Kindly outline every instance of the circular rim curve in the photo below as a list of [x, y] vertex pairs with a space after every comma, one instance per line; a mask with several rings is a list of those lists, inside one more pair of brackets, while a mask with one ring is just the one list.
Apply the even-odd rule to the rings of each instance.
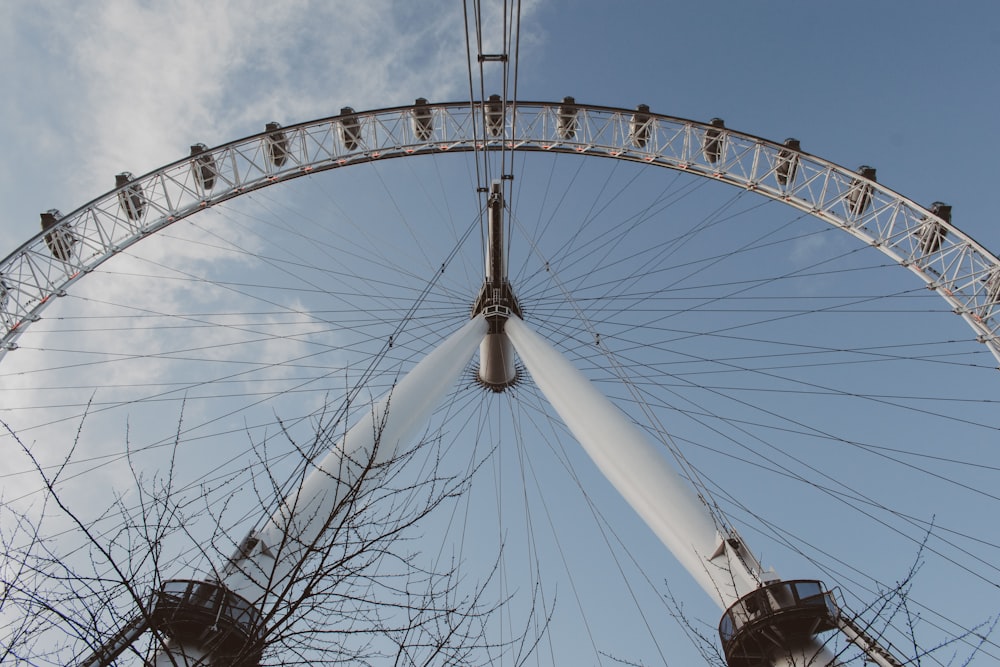
[[308, 174], [382, 159], [449, 152], [494, 151], [551, 152], [618, 159], [673, 169], [736, 186], [786, 204], [833, 225], [872, 246], [918, 276], [928, 288], [937, 292], [970, 327], [1000, 362], [1000, 260], [940, 214], [876, 182], [870, 167], [853, 171], [790, 146], [726, 128], [718, 119], [705, 123], [653, 113], [643, 104], [636, 110], [580, 104], [568, 98], [562, 102], [465, 102], [429, 104], [420, 99], [413, 105], [358, 112], [346, 108], [338, 115], [285, 127], [270, 122], [264, 132], [212, 148], [192, 147], [192, 155], [133, 179], [127, 174], [119, 175], [119, 187], [58, 219], [0, 262], [0, 357], [17, 347], [16, 340], [53, 297], [63, 295], [67, 287], [123, 249], [185, 217], [248, 192]]

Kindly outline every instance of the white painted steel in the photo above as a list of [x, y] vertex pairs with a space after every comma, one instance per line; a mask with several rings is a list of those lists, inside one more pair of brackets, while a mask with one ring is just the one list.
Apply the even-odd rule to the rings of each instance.
[[[576, 104], [572, 133], [560, 119], [560, 103], [520, 102], [509, 106], [500, 136], [483, 139], [475, 130], [482, 125], [483, 105], [476, 103], [426, 105], [353, 113], [350, 146], [344, 141], [344, 118], [334, 117], [283, 128], [286, 156], [279, 166], [270, 156], [271, 138], [265, 133], [208, 150], [197, 158], [187, 158], [135, 179], [127, 187], [114, 190], [63, 217], [55, 228], [39, 233], [0, 263], [0, 356], [16, 346], [16, 340], [51, 301], [73, 283], [128, 246], [188, 216], [242, 194], [306, 174], [387, 158], [480, 150], [546, 151], [620, 159], [683, 171], [750, 190], [818, 217], [883, 252], [938, 293], [1000, 360], [1000, 260], [960, 230], [922, 206], [843, 167], [802, 152], [793, 152], [794, 168], [789, 169], [789, 151], [782, 145], [725, 128], [718, 137], [718, 154], [705, 155], [707, 124], [652, 114], [644, 122], [643, 141], [638, 145], [631, 130], [634, 111]], [[612, 436], [620, 450], [623, 432], [639, 431], [611, 406], [602, 415], [628, 425], [609, 429], [574, 403], [588, 393], [576, 380], [545, 380], [551, 369], [535, 374], [534, 334], [515, 316], [507, 325], [522, 358], [567, 424], [586, 423], [593, 434], [576, 434], [597, 464], [715, 600], [724, 606], [738, 598], [745, 583], [760, 574], [748, 569], [738, 576], [739, 585], [720, 583], [740, 560], [712, 522], [711, 514], [642, 435], [624, 437], [631, 454], [613, 457], [604, 449]], [[233, 571], [225, 581], [245, 598], [259, 599], [264, 588], [245, 572]], [[278, 513], [261, 533], [261, 545], [276, 544], [295, 516]], [[45, 238], [74, 239], [68, 259], [55, 258]], [[306, 495], [330, 505], [324, 490], [305, 488], [297, 498], [300, 507], [307, 507]], [[930, 247], [925, 240], [929, 222], [948, 232]], [[122, 207], [122, 195], [141, 191], [143, 207]], [[204, 164], [212, 163], [212, 187], [206, 187]], [[483, 339], [485, 323], [479, 322], [472, 349]], [[342, 455], [319, 466], [338, 471]], [[543, 351], [541, 365], [544, 369], [557, 355]], [[307, 543], [308, 529], [295, 525], [302, 542]], [[374, 419], [354, 428], [374, 432]], [[276, 564], [277, 582], [288, 576]], [[868, 206], [857, 206], [861, 188]], [[269, 571], [263, 555], [257, 569]], [[675, 479], [668, 486], [655, 482], [669, 477]], [[350, 441], [345, 452], [364, 445]], [[392, 401], [398, 411], [398, 387]], [[426, 386], [415, 392], [424, 398]]]
[[[229, 590], [254, 603], [258, 610], [267, 613], [266, 605], [280, 603], [298, 571], [306, 565], [310, 553], [335, 518], [335, 512], [365, 470], [391, 461], [399, 453], [399, 447], [412, 439], [465, 369], [488, 329], [486, 319], [481, 314], [468, 322], [416, 365], [388, 394], [377, 401], [368, 413], [357, 422], [305, 478], [299, 488], [285, 499], [261, 530], [255, 532], [253, 546], [234, 555], [222, 570], [222, 582]], [[219, 663], [197, 646], [172, 641], [155, 656], [154, 665], [213, 665]]]
[[[707, 507], [670, 465], [661, 451], [569, 361], [517, 316], [511, 315], [506, 322], [505, 331], [534, 381], [599, 469], [663, 543], [716, 603], [724, 610], [759, 586], [762, 572], [747, 568], [746, 551], [740, 559], [719, 533]], [[792, 647], [774, 661], [774, 667], [831, 667], [839, 664], [831, 653], [815, 641], [804, 646]]]
[[213, 665], [210, 654], [194, 646], [181, 645], [173, 642], [168, 642], [168, 647], [164, 650], [158, 652], [153, 661], [153, 667], [189, 667]]
[[466, 367], [487, 331], [486, 319], [480, 315], [471, 320], [422, 360], [360, 419], [305, 479], [297, 491], [289, 495], [261, 530], [254, 535], [258, 541], [249, 554], [236, 554], [224, 571], [223, 582], [230, 590], [261, 607], [261, 602], [278, 599], [289, 584], [296, 569], [302, 566], [308, 550], [319, 540], [333, 513], [360, 474], [370, 464], [379, 465], [395, 459], [401, 446], [413, 439]]
[[[482, 137], [484, 106], [483, 102], [405, 106], [336, 116], [281, 128], [284, 159], [277, 165], [271, 155], [275, 141], [269, 132], [251, 136], [178, 161], [140, 177], [64, 216], [55, 227], [37, 234], [0, 263], [0, 355], [13, 348], [20, 333], [37, 318], [51, 298], [121, 250], [176, 221], [239, 195], [307, 174], [387, 158], [483, 150], [540, 151], [613, 158], [678, 170], [743, 188], [784, 203], [833, 225], [884, 253], [936, 291], [1000, 360], [1000, 259], [926, 207], [844, 167], [766, 139], [709, 124], [652, 113], [643, 114], [643, 142], [634, 141], [634, 110], [573, 103], [572, 131], [568, 131], [564, 103], [524, 102], [508, 103], [497, 136]], [[66, 261], [54, 257], [45, 237], [76, 240]], [[140, 191], [145, 201], [141, 214], [130, 215], [121, 198]], [[928, 247], [925, 238], [929, 222], [937, 226], [940, 243]], [[350, 124], [352, 141], [344, 141], [344, 124]], [[205, 180], [204, 166], [210, 165], [215, 177]]]
[[522, 362], [538, 386], [598, 468], [716, 603], [725, 610], [740, 597], [759, 587], [760, 575], [741, 566], [739, 560], [727, 558], [725, 543], [706, 505], [674, 470], [660, 450], [578, 370], [574, 367], [553, 347], [519, 318], [511, 314], [505, 325], [505, 330]]
[[787, 649], [783, 655], [777, 656], [772, 663], [772, 667], [837, 667], [843, 664], [825, 647], [813, 642], [805, 646]]

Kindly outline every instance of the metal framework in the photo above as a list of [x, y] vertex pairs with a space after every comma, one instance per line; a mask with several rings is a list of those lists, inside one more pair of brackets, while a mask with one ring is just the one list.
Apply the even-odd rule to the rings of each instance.
[[[116, 176], [117, 188], [64, 218], [54, 209], [42, 214], [42, 232], [0, 263], [1, 353], [16, 348], [15, 339], [55, 295], [124, 248], [186, 216], [250, 191], [306, 174], [379, 159], [467, 151], [547, 151], [621, 159], [683, 171], [753, 191], [816, 216], [874, 246], [916, 274], [953, 306], [1000, 361], [1000, 261], [950, 224], [950, 207], [939, 202], [926, 209], [878, 184], [870, 166], [854, 172], [802, 153], [795, 139], [778, 144], [727, 129], [720, 118], [705, 124], [657, 115], [641, 104], [635, 111], [579, 105], [569, 97], [559, 103], [504, 104], [495, 95], [484, 103], [431, 105], [420, 99], [412, 106], [360, 113], [346, 107], [339, 116], [288, 127], [269, 122], [264, 133], [212, 149], [195, 144], [189, 157], [138, 178], [126, 172]], [[600, 469], [700, 585], [724, 610], [719, 632], [729, 666], [840, 664], [817, 637], [836, 628], [883, 667], [898, 667], [902, 663], [837, 608], [833, 596], [817, 581], [779, 582], [767, 574], [741, 539], [718, 522], [702, 499], [690, 490], [645, 436], [558, 353], [522, 322], [503, 257], [503, 185], [496, 181], [488, 200], [489, 242], [484, 283], [468, 323], [421, 362], [392, 391], [393, 415], [388, 414], [388, 395], [320, 463], [259, 530], [248, 535], [215, 582], [173, 581], [84, 664], [108, 664], [150, 627], [169, 638], [156, 656], [156, 665], [191, 659], [208, 664], [258, 665], [264, 607], [281, 594], [321, 536], [341, 497], [361, 475], [364, 461], [383, 461], [425, 420], [478, 346], [481, 352], [480, 381], [497, 392], [515, 383], [514, 349], [542, 391]]]
[[874, 181], [875, 170], [865, 166], [856, 172], [800, 151], [796, 140], [780, 144], [726, 128], [718, 118], [706, 124], [652, 113], [643, 104], [636, 110], [585, 105], [568, 98], [562, 102], [510, 102], [503, 109], [489, 102], [430, 104], [421, 99], [415, 105], [362, 112], [345, 107], [340, 115], [286, 127], [270, 122], [265, 132], [210, 149], [200, 144], [192, 147], [191, 156], [134, 179], [128, 172], [117, 176], [118, 187], [61, 218], [54, 210], [42, 215], [46, 228], [0, 262], [0, 355], [15, 348], [17, 337], [54, 296], [121, 250], [176, 221], [247, 192], [307, 174], [379, 159], [450, 152], [512, 150], [564, 153], [620, 159], [683, 171], [753, 191], [811, 214], [855, 236], [906, 267], [944, 298], [1000, 362], [1000, 259], [951, 224], [947, 207], [926, 208]]

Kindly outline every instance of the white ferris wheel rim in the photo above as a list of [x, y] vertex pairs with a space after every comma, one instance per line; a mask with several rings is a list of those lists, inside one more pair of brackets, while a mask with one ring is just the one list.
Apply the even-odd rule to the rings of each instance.
[[422, 100], [413, 105], [358, 112], [346, 107], [339, 115], [287, 126], [269, 122], [267, 131], [209, 149], [201, 145], [192, 148], [192, 155], [135, 178], [127, 173], [118, 175], [119, 186], [61, 218], [49, 213], [48, 226], [0, 262], [0, 357], [17, 347], [16, 341], [53, 298], [119, 252], [182, 219], [246, 193], [320, 171], [398, 157], [477, 151], [547, 152], [616, 159], [672, 169], [747, 190], [807, 213], [868, 244], [911, 272], [968, 324], [975, 336], [1000, 362], [1000, 259], [950, 222], [950, 216], [923, 206], [877, 182], [870, 166], [854, 171], [800, 150], [798, 144], [778, 143], [725, 127], [718, 119], [705, 123], [658, 114], [641, 104], [637, 110], [582, 104], [568, 98], [561, 102], [465, 102], [430, 104]]
[[[931, 288], [972, 328], [976, 337], [997, 359], [1000, 352], [997, 335], [1000, 310], [993, 291], [1000, 261], [946, 219], [858, 173], [786, 146], [710, 124], [672, 118], [645, 111], [575, 104], [519, 102], [505, 113], [498, 136], [481, 136], [490, 108], [482, 103], [421, 104], [364, 112], [353, 112], [267, 131], [192, 155], [131, 180], [56, 221], [0, 263], [5, 289], [1, 354], [17, 348], [17, 339], [57, 297], [116, 254], [188, 217], [248, 193], [323, 171], [403, 157], [487, 150], [596, 157], [670, 169], [765, 197], [826, 223], [875, 248]], [[417, 120], [431, 118], [429, 134]], [[215, 181], [206, 188], [206, 173]], [[66, 260], [53, 255], [65, 250]]]

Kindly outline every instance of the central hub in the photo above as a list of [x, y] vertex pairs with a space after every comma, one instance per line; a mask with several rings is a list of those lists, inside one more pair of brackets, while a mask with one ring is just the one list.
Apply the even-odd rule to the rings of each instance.
[[472, 309], [472, 317], [483, 313], [488, 323], [489, 329], [480, 346], [480, 365], [478, 376], [480, 382], [493, 391], [501, 392], [518, 381], [513, 348], [504, 331], [504, 323], [511, 313], [521, 318], [522, 313], [507, 277], [503, 237], [503, 219], [504, 203], [501, 182], [495, 181], [492, 185], [487, 205], [488, 221], [488, 246], [486, 256], [486, 278]]
[[504, 324], [511, 313], [521, 317], [521, 311], [508, 283], [505, 282], [502, 288], [496, 289], [487, 283], [483, 287], [472, 309], [472, 317], [482, 313], [490, 326], [487, 333], [480, 345], [480, 365], [477, 377], [483, 385], [495, 392], [501, 392], [516, 383], [518, 378], [513, 347], [504, 331]]

